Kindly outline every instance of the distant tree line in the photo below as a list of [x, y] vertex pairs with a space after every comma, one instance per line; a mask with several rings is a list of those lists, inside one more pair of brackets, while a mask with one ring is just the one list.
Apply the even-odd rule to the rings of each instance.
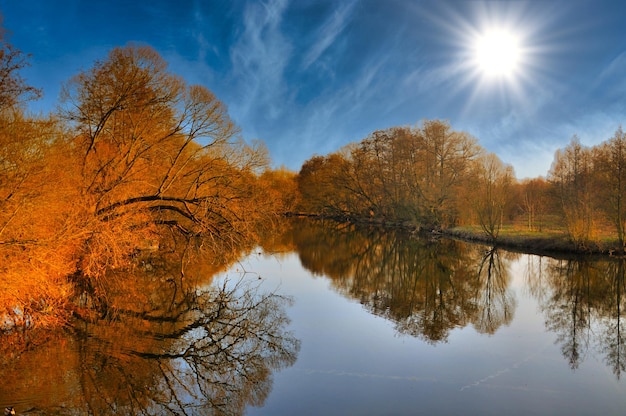
[[614, 241], [618, 249], [624, 250], [626, 230], [626, 137], [620, 126], [609, 140], [590, 148], [583, 146], [575, 136], [568, 146], [556, 152], [554, 161], [547, 177], [518, 181], [511, 166], [504, 164], [495, 154], [489, 153], [469, 134], [453, 130], [448, 122], [439, 120], [425, 120], [414, 127], [394, 127], [374, 132], [358, 143], [351, 143], [338, 151], [324, 156], [316, 155], [305, 162], [298, 175], [298, 187], [301, 197], [299, 209], [309, 213], [352, 220], [412, 224], [428, 230], [468, 225], [479, 226], [489, 238], [496, 240], [504, 226], [515, 226], [526, 231], [539, 232], [549, 229], [563, 230], [576, 248], [584, 250], [604, 238]]
[[426, 120], [416, 127], [395, 127], [373, 133], [360, 142], [346, 146], [338, 152], [325, 156], [315, 156], [304, 163], [299, 173], [298, 183], [302, 199], [300, 207], [304, 210], [326, 215], [410, 222], [429, 228], [445, 228], [462, 223], [469, 223], [478, 219], [488, 233], [495, 235], [508, 207], [509, 188], [513, 185], [514, 175], [511, 167], [504, 164], [493, 154], [487, 153], [472, 136], [464, 132], [455, 132], [447, 122], [438, 120]]
[[564, 225], [572, 239], [579, 245], [584, 245], [600, 237], [603, 227], [609, 224], [613, 236], [619, 243], [620, 250], [625, 247], [626, 213], [626, 136], [620, 126], [611, 138], [593, 147], [584, 147], [576, 136], [571, 141], [565, 148], [557, 151], [548, 177], [557, 199], [559, 212], [562, 216]]

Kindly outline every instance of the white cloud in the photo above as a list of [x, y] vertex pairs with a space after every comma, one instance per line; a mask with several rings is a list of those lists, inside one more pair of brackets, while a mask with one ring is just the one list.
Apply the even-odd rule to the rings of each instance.
[[236, 116], [245, 119], [258, 116], [274, 119], [278, 118], [284, 107], [287, 88], [284, 79], [285, 68], [291, 56], [291, 46], [280, 30], [282, 15], [287, 5], [287, 0], [273, 0], [266, 3], [250, 2], [245, 8], [243, 20], [243, 30], [239, 37], [230, 50], [231, 61], [233, 66], [232, 75], [235, 80], [238, 96], [233, 98], [232, 111]]
[[200, 3], [194, 1], [193, 12], [193, 19], [192, 34], [196, 41], [198, 49], [198, 60], [204, 62], [207, 60], [207, 55], [209, 51], [216, 53], [217, 51], [206, 38], [203, 31], [207, 24], [205, 17], [202, 12], [200, 7]]
[[520, 124], [515, 126], [509, 137], [514, 137], [514, 139], [499, 142], [495, 141], [486, 146], [488, 150], [493, 151], [505, 162], [513, 165], [518, 178], [531, 178], [547, 175], [553, 161], [555, 152], [567, 146], [574, 135], [578, 136], [582, 144], [586, 146], [594, 146], [611, 138], [620, 124], [626, 122], [626, 117], [614, 108], [605, 112], [601, 111], [591, 113], [578, 118], [567, 121], [556, 121], [552, 123], [541, 122], [541, 127], [533, 127], [529, 121], [524, 121]]
[[452, 66], [436, 67], [427, 67], [423, 66], [412, 71], [404, 78], [403, 83], [407, 88], [413, 89], [414, 93], [419, 94], [427, 93], [440, 88], [451, 80], [458, 76], [458, 70]]
[[599, 80], [603, 80], [610, 79], [616, 76], [622, 78], [626, 72], [626, 51], [624, 51], [611, 61], [609, 65], [603, 70], [599, 76]]
[[320, 29], [315, 43], [304, 56], [303, 61], [303, 68], [306, 69], [316, 61], [333, 43], [337, 37], [343, 30], [349, 21], [355, 4], [356, 4], [355, 0], [348, 3], [342, 3], [342, 7], [336, 10], [332, 15]]

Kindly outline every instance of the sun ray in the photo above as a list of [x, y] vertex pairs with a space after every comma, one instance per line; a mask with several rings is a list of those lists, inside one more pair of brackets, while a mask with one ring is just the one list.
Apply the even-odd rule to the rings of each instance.
[[520, 61], [522, 57], [522, 50], [517, 36], [508, 30], [498, 29], [490, 29], [476, 39], [474, 47], [474, 58], [475, 64], [481, 72], [490, 77], [510, 77], [515, 75], [519, 68]]

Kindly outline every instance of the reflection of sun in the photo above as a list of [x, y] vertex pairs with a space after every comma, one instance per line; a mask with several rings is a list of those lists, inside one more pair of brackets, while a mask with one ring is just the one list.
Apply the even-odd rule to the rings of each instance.
[[474, 44], [474, 64], [483, 74], [489, 77], [512, 77], [518, 71], [521, 57], [521, 49], [518, 38], [511, 32], [504, 30], [500, 30], [492, 29], [476, 37]]

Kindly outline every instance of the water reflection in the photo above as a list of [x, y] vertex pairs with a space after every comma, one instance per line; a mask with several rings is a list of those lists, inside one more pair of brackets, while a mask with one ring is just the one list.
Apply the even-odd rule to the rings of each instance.
[[529, 263], [527, 270], [527, 279], [531, 292], [535, 294], [546, 319], [546, 327], [557, 335], [556, 341], [561, 347], [561, 351], [572, 369], [577, 369], [585, 358], [592, 350], [599, 353], [618, 379], [626, 368], [626, 357], [623, 318], [625, 303], [624, 295], [625, 286], [624, 275], [625, 259], [592, 259], [588, 258], [560, 259], [543, 258], [541, 264], [537, 261]]
[[492, 334], [501, 326], [510, 322], [514, 314], [515, 300], [508, 288], [509, 275], [503, 254], [496, 250], [487, 250], [482, 246], [468, 246], [457, 241], [445, 240], [432, 241], [410, 237], [404, 232], [379, 233], [373, 230], [353, 227], [341, 227], [306, 223], [296, 227], [293, 237], [304, 266], [316, 274], [324, 274], [331, 278], [337, 291], [349, 297], [357, 299], [371, 312], [394, 321], [399, 332], [421, 338], [431, 343], [446, 342], [451, 329], [472, 324], [481, 332]]
[[[112, 273], [97, 289], [108, 296], [96, 298], [87, 292], [77, 294], [83, 307], [77, 311], [82, 317], [69, 333], [16, 333], [0, 342], [0, 376], [5, 383], [0, 391], [0, 407], [13, 405], [23, 414], [243, 414], [248, 406], [262, 406], [271, 392], [273, 375], [278, 369], [295, 364], [301, 343], [287, 330], [289, 298], [260, 290], [257, 279], [212, 282], [212, 276], [224, 267], [211, 256], [190, 261], [176, 249], [143, 257], [134, 273]], [[506, 325], [524, 320], [522, 310], [530, 305], [541, 314], [539, 320], [559, 347], [565, 361], [557, 365], [578, 370], [590, 355], [598, 357], [619, 379], [626, 368], [626, 352], [622, 322], [625, 286], [625, 259], [569, 258], [560, 259], [519, 254], [455, 241], [421, 239], [402, 232], [378, 232], [371, 229], [310, 222], [299, 222], [264, 241], [264, 253], [298, 251], [302, 265], [315, 275], [328, 277], [335, 291], [362, 304], [366, 311], [393, 322], [396, 330], [436, 346], [449, 341], [454, 328], [471, 327], [497, 341], [499, 332]], [[490, 367], [490, 349], [504, 344], [491, 341], [485, 351], [470, 357], [484, 357], [488, 379], [506, 366], [502, 358]], [[420, 380], [426, 392], [443, 386]], [[453, 385], [465, 383], [464, 374], [454, 374]], [[432, 374], [453, 371], [433, 365]], [[310, 274], [296, 271], [299, 281], [308, 280]], [[404, 364], [389, 361], [379, 366], [400, 367]], [[315, 353], [316, 359], [326, 360], [323, 349]], [[305, 319], [316, 320], [318, 316], [308, 310]], [[312, 402], [318, 392], [305, 390]], [[540, 337], [523, 340], [527, 344], [545, 337]], [[351, 353], [361, 345], [347, 345]], [[525, 353], [521, 346], [510, 354]], [[431, 366], [415, 367], [428, 372]], [[544, 351], [534, 344], [533, 351]], [[427, 348], [428, 352], [445, 350]], [[310, 321], [300, 325], [310, 327]]]
[[[242, 280], [210, 285], [197, 274], [208, 262], [198, 270], [187, 269], [182, 273], [179, 265], [165, 254], [156, 258], [146, 258], [136, 273], [111, 276], [110, 283], [118, 286], [106, 300], [106, 319], [80, 320], [68, 334], [59, 334], [41, 342], [36, 332], [14, 334], [11, 347], [5, 337], [0, 366], [0, 377], [4, 380], [14, 380], [0, 390], [0, 404], [15, 406], [21, 414], [242, 414], [247, 406], [260, 406], [272, 389], [272, 372], [295, 363], [300, 343], [286, 328], [288, 321], [285, 310], [291, 299], [275, 293], [262, 293], [257, 284]], [[32, 342], [39, 342], [37, 348], [30, 348]]]
[[599, 337], [600, 349], [604, 354], [606, 363], [612, 370], [615, 375], [619, 378], [626, 369], [626, 347], [622, 315], [625, 307], [624, 303], [625, 281], [625, 262], [623, 258], [618, 261], [607, 264], [606, 276], [608, 280], [608, 285], [610, 289], [604, 305], [603, 315], [600, 319], [602, 329]]
[[507, 259], [505, 259], [505, 253], [495, 248], [487, 250], [478, 264], [477, 277], [478, 278], [477, 291], [474, 297], [476, 299], [478, 307], [478, 312], [474, 322], [474, 326], [479, 332], [489, 334], [494, 334], [501, 325], [509, 324], [513, 319], [516, 305], [516, 301], [510, 290], [509, 285], [510, 277], [508, 269]]
[[525, 276], [526, 292], [536, 300], [545, 319], [545, 327], [556, 335], [555, 339], [571, 369], [577, 369], [591, 351], [598, 353], [618, 379], [626, 369], [626, 340], [623, 316], [626, 305], [625, 259], [576, 257], [561, 259], [518, 254], [479, 245], [472, 245], [450, 240], [426, 240], [398, 232], [381, 233], [371, 229], [306, 222], [295, 226], [292, 237], [303, 265], [313, 273], [329, 277], [335, 290], [347, 297], [358, 300], [369, 311], [394, 322], [398, 331], [432, 343], [447, 342], [451, 329], [471, 325], [480, 333], [491, 335], [514, 320], [517, 303], [511, 287], [510, 267], [513, 261], [526, 258]]

